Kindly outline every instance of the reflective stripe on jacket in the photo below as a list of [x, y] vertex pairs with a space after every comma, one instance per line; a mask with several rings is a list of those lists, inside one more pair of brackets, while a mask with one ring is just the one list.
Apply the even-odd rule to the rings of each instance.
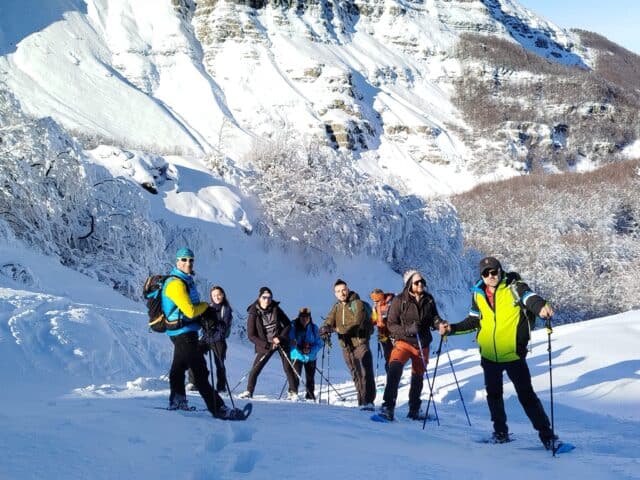
[[[495, 362], [507, 362], [517, 360], [526, 356], [528, 343], [530, 338], [530, 327], [523, 310], [526, 309], [537, 315], [545, 304], [545, 300], [537, 294], [531, 291], [527, 284], [518, 280], [520, 276], [513, 272], [504, 274], [496, 289], [493, 309], [487, 299], [483, 281], [479, 280], [472, 289], [472, 305], [467, 318], [459, 323], [452, 325], [452, 332], [457, 334], [466, 333], [473, 330], [478, 330], [477, 339], [481, 356], [486, 359]], [[512, 282], [516, 282], [516, 287], [520, 302], [517, 301], [509, 286]]]

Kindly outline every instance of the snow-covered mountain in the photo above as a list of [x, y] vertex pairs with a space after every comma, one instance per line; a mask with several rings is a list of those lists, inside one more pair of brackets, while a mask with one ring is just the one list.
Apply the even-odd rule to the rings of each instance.
[[[292, 135], [315, 136], [346, 152], [361, 163], [361, 168], [380, 177], [398, 176], [408, 191], [422, 196], [464, 190], [481, 180], [512, 175], [526, 166], [526, 154], [534, 144], [561, 145], [560, 136], [572, 138], [572, 122], [563, 129], [555, 118], [540, 119], [531, 113], [528, 127], [502, 123], [493, 136], [484, 133], [467, 107], [468, 99], [458, 86], [470, 73], [481, 81], [475, 91], [487, 82], [528, 86], [534, 80], [553, 83], [557, 77], [546, 72], [520, 72], [456, 50], [468, 34], [475, 44], [487, 39], [502, 40], [511, 50], [531, 52], [570, 73], [596, 68], [598, 49], [585, 47], [579, 34], [564, 31], [510, 0], [405, 2], [397, 0], [348, 2], [255, 2], [175, 0], [171, 2], [76, 0], [4, 2], [0, 30], [0, 76], [30, 114], [50, 116], [85, 139], [158, 153], [187, 153], [212, 155], [242, 164], [255, 139], [286, 131]], [[539, 110], [565, 110], [602, 101], [596, 91], [577, 101], [537, 100]], [[603, 134], [596, 141], [617, 143], [620, 151], [637, 137], [637, 121], [634, 138], [618, 138], [618, 133]], [[585, 144], [581, 156], [594, 162], [604, 161], [593, 148]], [[499, 163], [488, 166], [475, 158], [489, 151]], [[511, 103], [511, 91], [496, 92], [505, 104]], [[565, 141], [566, 157], [576, 157]], [[538, 149], [538, 156], [551, 157], [549, 151]], [[472, 139], [482, 134], [486, 143]]]
[[[126, 1], [34, 0], [3, 2], [0, 18], [0, 87], [2, 91], [5, 139], [2, 176], [13, 186], [2, 197], [10, 229], [45, 252], [135, 298], [141, 278], [161, 268], [164, 253], [187, 241], [209, 252], [218, 252], [222, 243], [254, 247], [267, 239], [269, 251], [283, 248], [302, 258], [304, 271], [340, 273], [341, 256], [365, 255], [387, 263], [396, 273], [413, 265], [430, 271], [432, 286], [451, 306], [465, 290], [476, 253], [463, 251], [462, 231], [454, 208], [434, 195], [465, 190], [485, 180], [511, 176], [542, 164], [546, 169], [589, 168], [599, 162], [633, 155], [638, 124], [632, 78], [636, 59], [593, 35], [564, 31], [512, 1], [342, 2], [252, 2], [175, 0], [171, 2]], [[54, 203], [45, 229], [38, 224], [53, 191], [80, 177], [74, 198], [61, 196], [69, 205], [78, 200], [84, 206], [68, 216], [64, 202]], [[32, 203], [15, 201], [14, 191], [38, 190]], [[623, 59], [626, 66], [616, 78], [609, 74], [615, 65], [601, 59]], [[27, 164], [24, 157], [45, 155], [46, 161]], [[131, 189], [130, 180], [161, 198]], [[22, 111], [36, 117], [51, 116], [54, 121], [31, 121]], [[20, 135], [32, 137], [25, 147]], [[45, 142], [34, 141], [44, 131]], [[290, 181], [296, 174], [307, 181]], [[222, 226], [213, 238], [208, 232]], [[605, 90], [613, 93], [601, 102]]]

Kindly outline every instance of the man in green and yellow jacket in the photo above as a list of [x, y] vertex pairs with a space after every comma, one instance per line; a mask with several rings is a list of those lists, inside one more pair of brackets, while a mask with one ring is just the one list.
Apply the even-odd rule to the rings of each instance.
[[481, 260], [479, 267], [481, 278], [472, 289], [472, 305], [468, 317], [456, 324], [440, 323], [440, 335], [469, 333], [477, 330], [477, 342], [479, 346], [489, 408], [494, 428], [493, 441], [497, 443], [509, 442], [508, 427], [503, 398], [503, 373], [505, 370], [513, 383], [519, 400], [532, 424], [539, 434], [540, 439], [547, 450], [552, 447], [555, 436], [543, 407], [532, 386], [531, 377], [525, 358], [530, 337], [530, 326], [526, 312], [548, 319], [554, 314], [553, 309], [542, 297], [532, 291], [516, 272], [505, 273], [499, 261], [493, 257], [487, 257]]

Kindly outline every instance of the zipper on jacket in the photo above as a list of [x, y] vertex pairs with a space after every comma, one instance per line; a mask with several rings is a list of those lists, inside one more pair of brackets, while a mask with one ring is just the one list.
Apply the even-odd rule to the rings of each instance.
[[493, 312], [493, 320], [494, 322], [492, 338], [493, 338], [493, 345], [494, 349], [495, 361], [498, 362], [498, 357], [496, 337], [497, 331], [497, 318], [496, 309], [497, 301], [496, 301], [498, 286], [499, 288], [500, 283], [499, 283], [494, 294], [494, 305], [492, 306], [488, 300], [487, 295], [486, 297], [486, 292], [483, 292], [483, 295], [487, 304]]

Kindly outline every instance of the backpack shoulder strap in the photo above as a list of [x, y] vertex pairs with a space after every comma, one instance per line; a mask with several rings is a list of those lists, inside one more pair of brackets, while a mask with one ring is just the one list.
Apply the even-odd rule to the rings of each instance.
[[[172, 277], [179, 280], [184, 283], [185, 283], [186, 286], [186, 282], [180, 277], [176, 275], [170, 274], [165, 277], [161, 283], [162, 285], [161, 290], [161, 294], [164, 295], [165, 289], [165, 287], [167, 283]], [[174, 305], [170, 312], [167, 315], [167, 317], [171, 316], [175, 311], [176, 310], [178, 310], [179, 319], [183, 316], [182, 313], [174, 302]]]
[[523, 306], [522, 304], [520, 295], [518, 291], [518, 283], [521, 283], [521, 279], [520, 275], [516, 272], [507, 272], [506, 275], [506, 279], [505, 284], [510, 290], [512, 294], [514, 301], [514, 305], [518, 305]]

